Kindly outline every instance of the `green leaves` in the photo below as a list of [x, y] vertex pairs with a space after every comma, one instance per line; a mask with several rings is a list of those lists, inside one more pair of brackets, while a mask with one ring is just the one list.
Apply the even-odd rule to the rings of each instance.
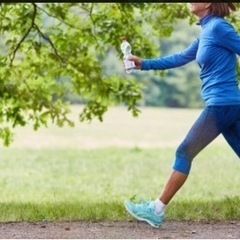
[[120, 61], [123, 59], [120, 50], [120, 37], [127, 36], [132, 44], [135, 54], [140, 56], [151, 57], [157, 54], [157, 46], [154, 39], [164, 36], [170, 36], [174, 24], [178, 19], [190, 17], [185, 3], [88, 3], [20, 3], [12, 4], [2, 3], [1, 8], [0, 29], [1, 33], [0, 50], [0, 106], [3, 110], [0, 114], [0, 122], [9, 126], [0, 130], [0, 136], [6, 146], [13, 140], [11, 132], [15, 126], [23, 126], [30, 123], [36, 131], [40, 126], [47, 126], [48, 122], [52, 122], [61, 127], [65, 124], [72, 126], [75, 124], [67, 117], [70, 110], [66, 97], [69, 92], [73, 93], [81, 97], [86, 104], [83, 112], [79, 114], [81, 121], [91, 121], [94, 117], [103, 122], [104, 114], [112, 104], [125, 104], [134, 117], [140, 114], [137, 106], [141, 96], [142, 86], [135, 81], [129, 75], [126, 80], [125, 75], [105, 75], [102, 64], [110, 49], [114, 50]]

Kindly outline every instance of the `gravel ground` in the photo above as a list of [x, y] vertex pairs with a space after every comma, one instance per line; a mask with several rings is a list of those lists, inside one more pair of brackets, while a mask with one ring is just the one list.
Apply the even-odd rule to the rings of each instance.
[[144, 222], [132, 221], [104, 221], [88, 222], [84, 221], [72, 222], [42, 222], [30, 223], [26, 222], [14, 223], [0, 223], [0, 238], [3, 239], [56, 239], [131, 239], [177, 239], [240, 239], [240, 221], [228, 221], [224, 222], [218, 221], [201, 221], [197, 222], [183, 221], [167, 221], [167, 219], [159, 229], [153, 228]]

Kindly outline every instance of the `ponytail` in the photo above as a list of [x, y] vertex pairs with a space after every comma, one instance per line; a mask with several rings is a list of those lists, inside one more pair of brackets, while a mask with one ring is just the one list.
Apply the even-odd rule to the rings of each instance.
[[212, 2], [212, 3], [209, 8], [209, 12], [211, 15], [224, 17], [229, 15], [230, 13], [230, 11], [236, 11], [236, 5], [235, 7], [234, 3], [221, 2]]
[[234, 3], [228, 3], [228, 7], [233, 11], [236, 11], [236, 5], [235, 7]]

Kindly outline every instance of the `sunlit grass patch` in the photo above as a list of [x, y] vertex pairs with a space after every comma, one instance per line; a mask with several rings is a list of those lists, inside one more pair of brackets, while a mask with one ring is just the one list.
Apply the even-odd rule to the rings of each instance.
[[[0, 209], [0, 221], [19, 221], [56, 220], [91, 220], [110, 219], [115, 220], [132, 218], [124, 211], [123, 201], [136, 195], [148, 199], [153, 199], [158, 196], [171, 170], [175, 148], [163, 148], [145, 149], [137, 147], [135, 148], [110, 148], [90, 150], [72, 149], [2, 149], [0, 167], [0, 188], [1, 192]], [[226, 145], [214, 145], [204, 150], [194, 161], [193, 167], [189, 179], [170, 204], [166, 214], [168, 219], [235, 219], [240, 217], [239, 209], [240, 169], [239, 160]]]

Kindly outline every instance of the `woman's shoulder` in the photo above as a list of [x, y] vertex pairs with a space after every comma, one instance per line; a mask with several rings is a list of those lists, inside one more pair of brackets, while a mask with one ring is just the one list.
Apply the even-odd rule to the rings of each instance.
[[215, 33], [221, 32], [232, 31], [234, 29], [232, 24], [228, 21], [225, 18], [216, 16], [216, 17], [213, 18], [212, 25], [212, 31], [217, 32]]

